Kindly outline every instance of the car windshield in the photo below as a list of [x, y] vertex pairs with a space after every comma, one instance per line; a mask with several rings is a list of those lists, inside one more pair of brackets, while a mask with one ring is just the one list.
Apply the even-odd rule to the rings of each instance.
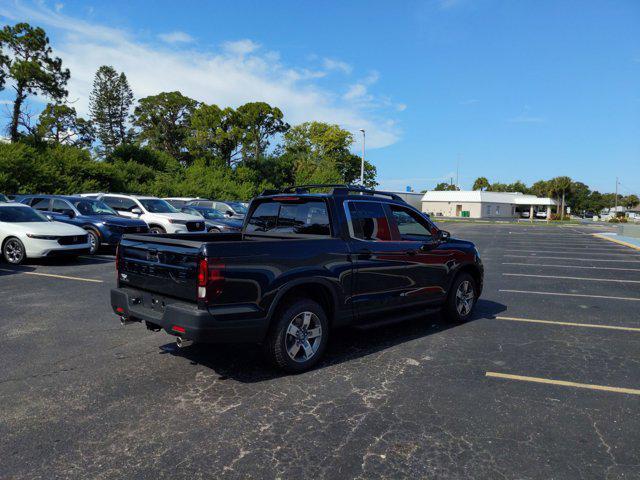
[[9, 200], [4, 194], [0, 194], [0, 202], [9, 202]]
[[228, 205], [232, 207], [235, 212], [243, 214], [247, 214], [248, 210], [246, 206], [239, 202], [227, 202]]
[[177, 213], [180, 211], [175, 208], [165, 201], [161, 199], [139, 199], [139, 201], [146, 210], [151, 213]]
[[0, 208], [0, 222], [16, 223], [37, 222], [47, 222], [49, 221], [47, 217], [36, 210], [29, 207], [10, 206], [12, 207], [4, 207]]
[[100, 201], [91, 200], [87, 199], [81, 199], [83, 200], [72, 201], [72, 203], [80, 213], [82, 215], [113, 215], [118, 216], [117, 212], [108, 206], [104, 203]]

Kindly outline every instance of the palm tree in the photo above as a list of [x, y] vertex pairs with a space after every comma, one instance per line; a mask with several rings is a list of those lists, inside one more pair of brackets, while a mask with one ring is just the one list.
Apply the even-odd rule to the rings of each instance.
[[565, 200], [566, 194], [571, 193], [572, 183], [573, 183], [570, 177], [562, 176], [552, 179], [550, 187], [552, 193], [556, 195], [559, 203], [561, 198], [561, 208], [560, 219], [563, 220], [565, 211]]
[[478, 177], [475, 181], [473, 185], [472, 190], [486, 190], [490, 185], [488, 179], [485, 177]]

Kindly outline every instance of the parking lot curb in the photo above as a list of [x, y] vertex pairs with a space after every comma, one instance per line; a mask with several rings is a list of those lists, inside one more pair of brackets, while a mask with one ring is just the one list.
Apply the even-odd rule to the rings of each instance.
[[603, 239], [622, 245], [626, 246], [635, 250], [636, 250], [640, 251], [640, 246], [635, 245], [624, 241], [613, 238], [611, 236], [599, 234], [592, 234], [593, 236], [598, 238]]

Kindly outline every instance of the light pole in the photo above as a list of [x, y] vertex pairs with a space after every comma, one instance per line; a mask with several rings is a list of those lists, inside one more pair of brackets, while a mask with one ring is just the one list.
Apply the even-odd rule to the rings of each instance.
[[362, 145], [362, 150], [361, 169], [360, 182], [361, 186], [364, 186], [364, 174], [365, 154], [365, 130], [360, 128], [360, 132], [362, 132], [362, 138], [363, 136]]

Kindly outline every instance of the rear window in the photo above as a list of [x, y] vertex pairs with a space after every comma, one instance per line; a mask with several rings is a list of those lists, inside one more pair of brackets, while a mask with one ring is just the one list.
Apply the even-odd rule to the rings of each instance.
[[259, 204], [249, 220], [246, 229], [246, 233], [257, 232], [288, 233], [307, 235], [324, 235], [329, 236], [331, 232], [326, 203], [319, 201], [311, 201], [295, 203], [266, 202]]

